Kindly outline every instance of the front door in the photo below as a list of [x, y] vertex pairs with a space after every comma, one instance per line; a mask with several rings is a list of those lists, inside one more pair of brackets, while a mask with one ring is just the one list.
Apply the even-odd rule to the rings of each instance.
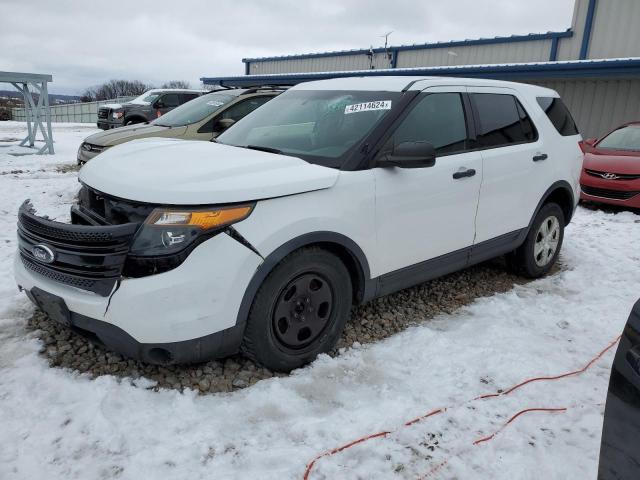
[[475, 219], [482, 176], [482, 160], [479, 152], [470, 151], [469, 131], [463, 96], [466, 87], [431, 87], [424, 90], [412, 103], [413, 107], [401, 120], [379, 153], [378, 157], [393, 151], [394, 146], [407, 141], [426, 141], [432, 143], [436, 151], [435, 165], [423, 168], [374, 168], [376, 187], [376, 220], [378, 255], [382, 274], [409, 267], [424, 261], [441, 257], [442, 262], [450, 262], [450, 267], [461, 268], [466, 264], [468, 249], [473, 244], [475, 232]]

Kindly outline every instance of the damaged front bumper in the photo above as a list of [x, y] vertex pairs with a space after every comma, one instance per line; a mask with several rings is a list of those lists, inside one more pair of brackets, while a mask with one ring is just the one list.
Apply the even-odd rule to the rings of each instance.
[[137, 278], [126, 278], [122, 274], [130, 242], [139, 224], [92, 226], [59, 223], [37, 216], [26, 202], [21, 209], [19, 220], [19, 246], [14, 265], [16, 282], [38, 306], [56, 320], [99, 343], [130, 357], [153, 363], [181, 363], [196, 362], [233, 353], [241, 341], [243, 326], [236, 324], [240, 303], [251, 278], [262, 261], [261, 257], [226, 233], [221, 233], [199, 244], [178, 267], [166, 272]]

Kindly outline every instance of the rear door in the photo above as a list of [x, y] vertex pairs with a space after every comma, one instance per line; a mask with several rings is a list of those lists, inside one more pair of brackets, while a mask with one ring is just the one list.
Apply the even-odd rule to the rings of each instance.
[[176, 93], [166, 93], [156, 100], [155, 104], [156, 106], [156, 111], [155, 113], [157, 118], [180, 105], [181, 99], [180, 94]]
[[549, 185], [547, 172], [549, 163], [543, 147], [543, 142], [525, 107], [524, 102], [514, 90], [506, 88], [482, 87], [469, 87], [468, 89], [476, 120], [477, 130], [477, 146], [481, 153], [483, 166], [483, 178], [476, 222], [476, 236], [475, 243], [480, 243], [527, 227], [531, 218], [531, 214]]
[[428, 141], [434, 145], [437, 157], [434, 166], [421, 168], [374, 168], [376, 187], [376, 220], [378, 255], [382, 273], [386, 273], [407, 267], [454, 252], [446, 259], [449, 269], [463, 268], [466, 263], [468, 253], [465, 249], [473, 244], [475, 229], [475, 218], [482, 175], [482, 160], [479, 151], [470, 151], [470, 123], [466, 118], [469, 107], [464, 98], [465, 87], [431, 87], [426, 89], [414, 100], [410, 111], [401, 118], [378, 154], [378, 158], [392, 151], [395, 146], [407, 141]]
[[182, 93], [180, 94], [181, 100], [180, 104], [183, 104], [194, 99], [199, 97], [201, 95], [200, 94], [193, 92], [195, 93]]

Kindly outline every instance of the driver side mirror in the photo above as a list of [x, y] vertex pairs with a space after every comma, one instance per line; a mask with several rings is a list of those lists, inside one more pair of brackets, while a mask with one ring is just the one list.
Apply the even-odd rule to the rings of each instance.
[[165, 108], [165, 104], [161, 101], [159, 100], [155, 102], [154, 107], [156, 109], [158, 109]]
[[221, 118], [215, 123], [214, 128], [214, 132], [220, 132], [225, 130], [232, 126], [232, 125], [236, 123], [237, 122], [233, 119], [229, 118]]
[[401, 143], [394, 149], [392, 153], [388, 154], [383, 158], [377, 161], [377, 165], [381, 167], [416, 168], [420, 168], [431, 167], [435, 165], [436, 157], [435, 147], [430, 142], [422, 141], [416, 141], [414, 142], [405, 142]]

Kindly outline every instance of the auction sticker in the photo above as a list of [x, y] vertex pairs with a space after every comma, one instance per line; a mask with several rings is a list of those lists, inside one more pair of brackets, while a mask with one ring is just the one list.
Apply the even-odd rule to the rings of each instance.
[[349, 105], [345, 106], [344, 114], [348, 114], [353, 113], [366, 111], [383, 110], [390, 110], [392, 105], [392, 100], [381, 100], [379, 101], [374, 101], [356, 104]]

